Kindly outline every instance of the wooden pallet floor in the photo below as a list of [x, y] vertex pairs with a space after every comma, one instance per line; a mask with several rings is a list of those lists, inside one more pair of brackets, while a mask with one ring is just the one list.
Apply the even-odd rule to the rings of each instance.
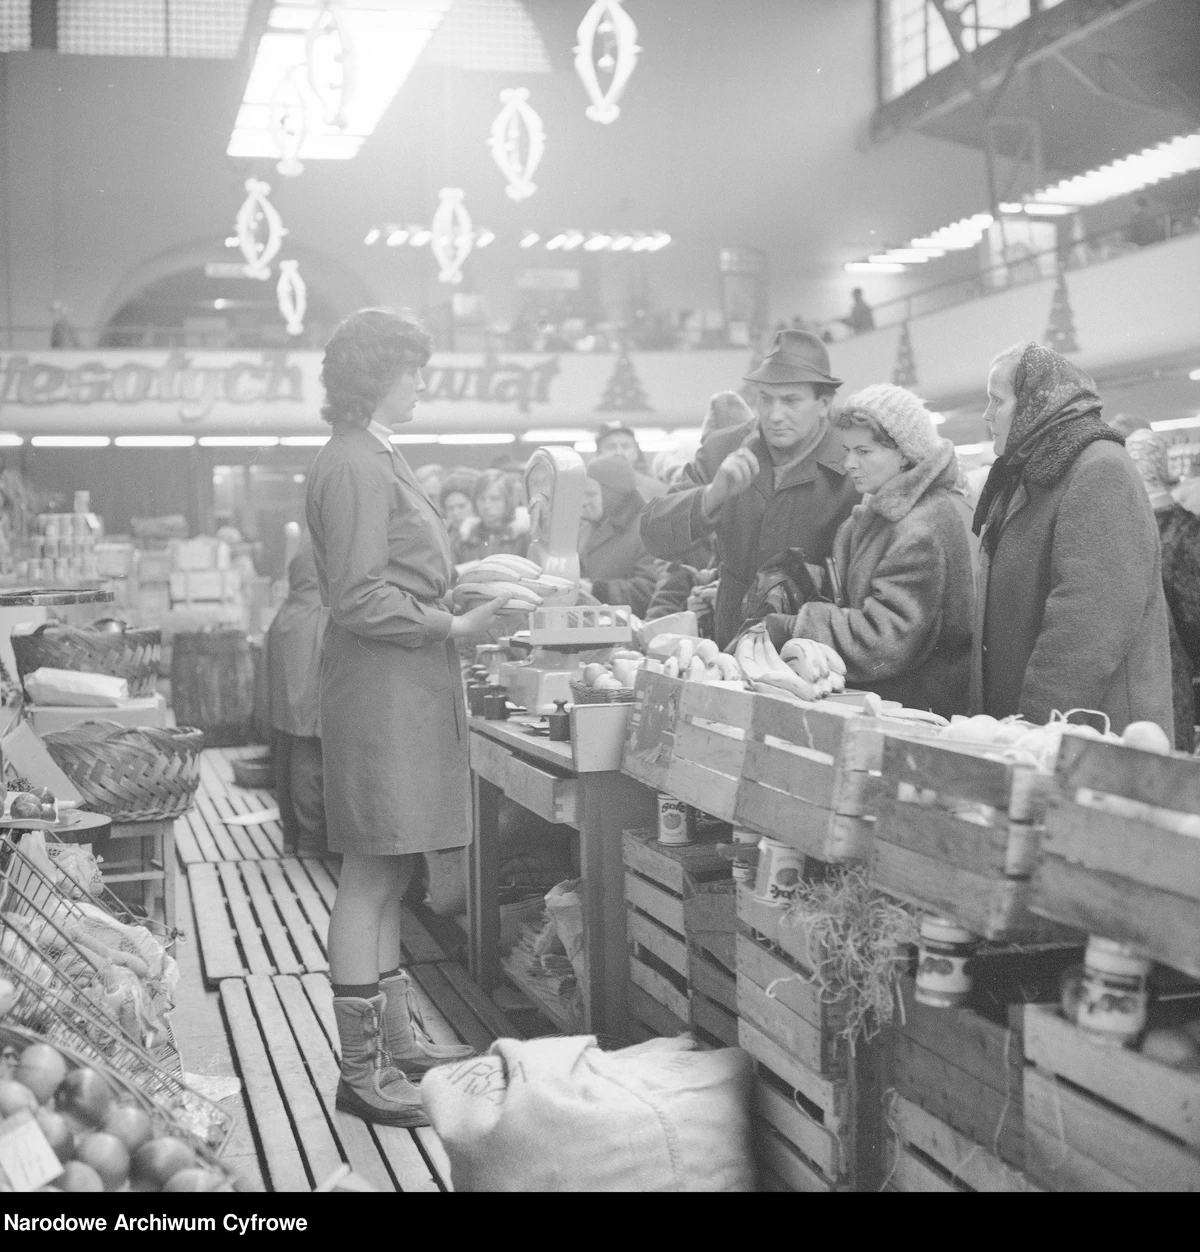
[[[206, 985], [216, 986], [222, 979], [246, 975], [295, 974], [328, 971], [327, 944], [329, 916], [336, 890], [336, 865], [325, 860], [305, 858], [267, 859], [193, 863], [187, 867], [187, 878], [195, 909], [196, 930]], [[401, 939], [405, 964], [446, 961], [450, 955], [410, 909], [402, 910]]]
[[192, 808], [175, 823], [175, 841], [178, 859], [184, 866], [204, 862], [278, 859], [283, 856], [283, 834], [278, 820], [249, 826], [226, 825], [224, 820], [242, 814], [258, 813], [276, 806], [271, 791], [239, 787], [234, 781], [231, 762], [239, 756], [260, 754], [263, 750], [261, 744], [249, 747], [204, 749], [201, 756], [200, 781]]
[[[435, 1132], [428, 1127], [411, 1130], [374, 1126], [336, 1110], [334, 1100], [338, 1077], [332, 995], [327, 979], [319, 974], [252, 976], [222, 981], [220, 995], [260, 1149], [265, 1185], [273, 1191], [311, 1191], [344, 1164], [379, 1191], [451, 1191], [449, 1162]], [[518, 1031], [453, 962], [413, 966], [414, 994], [429, 1033], [437, 1042], [465, 1041], [483, 1051], [497, 1036], [520, 1037]]]

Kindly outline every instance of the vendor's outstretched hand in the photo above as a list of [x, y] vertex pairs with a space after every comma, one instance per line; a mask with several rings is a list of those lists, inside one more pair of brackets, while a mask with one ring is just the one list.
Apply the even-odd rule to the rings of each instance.
[[488, 627], [498, 612], [506, 606], [510, 598], [507, 594], [483, 603], [452, 619], [449, 638], [456, 640], [469, 640], [486, 636]]

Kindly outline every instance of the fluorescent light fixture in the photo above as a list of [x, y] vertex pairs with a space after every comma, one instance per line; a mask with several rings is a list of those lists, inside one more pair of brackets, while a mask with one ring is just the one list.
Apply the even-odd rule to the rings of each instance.
[[599, 251], [608, 248], [612, 241], [612, 236], [605, 234], [594, 234], [583, 244], [585, 251]]
[[1024, 213], [1024, 205], [1018, 202], [1001, 202], [998, 206], [999, 211], [1003, 214], [1008, 215], [1018, 215]]
[[1076, 207], [1070, 205], [1036, 202], [1031, 201], [1023, 206], [1026, 214], [1030, 216], [1063, 216], [1071, 214], [1077, 211]]
[[421, 229], [413, 231], [409, 239], [409, 246], [416, 248], [427, 246], [432, 241], [432, 231], [425, 229]]
[[649, 250], [652, 245], [653, 241], [652, 237], [643, 235], [635, 238], [632, 245], [632, 251], [641, 252]]
[[0, 447], [18, 447], [23, 445], [24, 441], [23, 437], [14, 432], [0, 432]]
[[236, 235], [227, 237], [224, 241], [224, 246], [227, 248], [240, 248], [240, 242]]
[[618, 235], [612, 242], [611, 249], [613, 252], [627, 250], [633, 247], [635, 241], [633, 236], [628, 234]]
[[583, 244], [584, 240], [584, 235], [577, 229], [566, 232], [562, 246], [564, 250], [574, 250]]
[[1195, 131], [1147, 148], [1106, 165], [1062, 181], [1035, 193], [1025, 204], [1026, 212], [1033, 212], [1035, 204], [1063, 206], [1062, 211], [1071, 212], [1071, 206], [1078, 207], [1096, 204], [1135, 192], [1158, 182], [1200, 169], [1200, 131]]
[[437, 443], [437, 436], [430, 434], [426, 435], [412, 434], [399, 434], [393, 433], [390, 437], [390, 441], [394, 444], [402, 445], [433, 444]]
[[869, 256], [869, 262], [887, 264], [893, 263], [906, 264], [919, 264], [928, 262], [930, 258], [929, 254], [921, 250], [911, 249], [890, 249], [886, 253]]
[[491, 433], [465, 434], [448, 434], [437, 436], [437, 444], [442, 445], [489, 445], [508, 444], [516, 441], [516, 434], [493, 432]]
[[596, 446], [594, 438], [590, 437], [577, 441], [574, 445], [574, 450], [579, 453], [584, 454], [590, 454], [596, 452]]
[[857, 261], [844, 264], [844, 271], [852, 273], [887, 273], [894, 274], [904, 272], [904, 265], [897, 263], [866, 261]]
[[672, 241], [672, 237], [665, 232], [658, 232], [653, 236], [650, 244], [647, 250], [654, 251], [659, 250], [669, 245]]
[[524, 432], [521, 436], [522, 442], [533, 443], [574, 443], [591, 438], [591, 432], [581, 429], [531, 429]]
[[369, 246], [377, 242], [381, 235], [381, 231], [377, 228], [371, 228], [364, 238], [364, 243]]
[[325, 435], [303, 435], [301, 436], [285, 436], [280, 438], [280, 445], [288, 447], [313, 447], [324, 446], [331, 436]]
[[561, 233], [548, 240], [545, 246], [547, 250], [558, 250], [564, 247], [567, 236]]
[[475, 248], [482, 248], [491, 244], [496, 238], [495, 232], [485, 229], [477, 234], [474, 241]]
[[537, 244], [540, 240], [540, 236], [537, 232], [531, 231], [527, 231], [523, 235], [520, 241], [519, 246], [523, 248], [528, 248]]
[[277, 446], [280, 441], [279, 436], [200, 436], [199, 441], [200, 447], [219, 447], [223, 448], [246, 447], [270, 447]]
[[[306, 111], [305, 136], [297, 154], [300, 160], [349, 159], [356, 155], [364, 139], [371, 134], [451, 5], [451, 0], [345, 0], [336, 7], [353, 61], [353, 85], [343, 104], [341, 127], [326, 120], [321, 107], [305, 85]], [[280, 87], [297, 68], [307, 65], [307, 34], [324, 9], [316, 0], [276, 0], [257, 48], [227, 150], [229, 156], [274, 159], [282, 155], [271, 124]]]
[[34, 447], [57, 448], [96, 448], [109, 446], [111, 441], [109, 436], [79, 435], [81, 436], [33, 436], [30, 441]]
[[1193, 381], [1200, 381], [1200, 368], [1198, 368], [1190, 371], [1188, 375], [1189, 379]]
[[128, 448], [174, 448], [193, 447], [196, 442], [196, 437], [189, 435], [132, 435], [115, 437], [114, 443], [117, 447]]
[[1155, 432], [1165, 432], [1174, 430], [1187, 429], [1200, 426], [1200, 413], [1192, 417], [1160, 421], [1151, 423], [1151, 429]]
[[388, 235], [386, 241], [387, 246], [392, 247], [402, 246], [408, 239], [408, 231], [401, 229], [394, 229]]

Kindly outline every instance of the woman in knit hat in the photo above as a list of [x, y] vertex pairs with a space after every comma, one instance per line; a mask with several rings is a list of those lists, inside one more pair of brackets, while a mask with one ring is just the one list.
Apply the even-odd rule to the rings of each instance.
[[605, 604], [629, 605], [636, 616], [644, 619], [655, 587], [660, 563], [648, 554], [641, 539], [639, 521], [644, 502], [639, 493], [634, 470], [627, 460], [619, 455], [609, 454], [595, 458], [588, 466], [588, 495], [584, 510], [584, 524], [579, 551], [584, 590]]
[[774, 638], [786, 623], [792, 636], [814, 639], [835, 648], [847, 665], [847, 685], [947, 717], [967, 711], [974, 598], [971, 551], [966, 526], [952, 495], [959, 470], [953, 444], [937, 437], [931, 415], [914, 393], [890, 384], [876, 384], [851, 395], [835, 414], [834, 423], [843, 433], [846, 470], [863, 498], [837, 532], [831, 560], [836, 576], [836, 603], [810, 601], [794, 618], [767, 622]]

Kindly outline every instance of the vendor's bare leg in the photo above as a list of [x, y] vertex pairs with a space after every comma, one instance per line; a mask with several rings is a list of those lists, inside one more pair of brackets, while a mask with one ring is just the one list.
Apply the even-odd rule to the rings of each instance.
[[390, 1061], [385, 1035], [386, 993], [380, 988], [380, 943], [386, 932], [387, 953], [399, 959], [398, 905], [413, 870], [414, 857], [345, 855], [329, 926], [329, 959], [341, 1053], [341, 1075], [336, 1098], [337, 1107], [367, 1120], [390, 1125], [414, 1126], [427, 1124], [418, 1091]]

